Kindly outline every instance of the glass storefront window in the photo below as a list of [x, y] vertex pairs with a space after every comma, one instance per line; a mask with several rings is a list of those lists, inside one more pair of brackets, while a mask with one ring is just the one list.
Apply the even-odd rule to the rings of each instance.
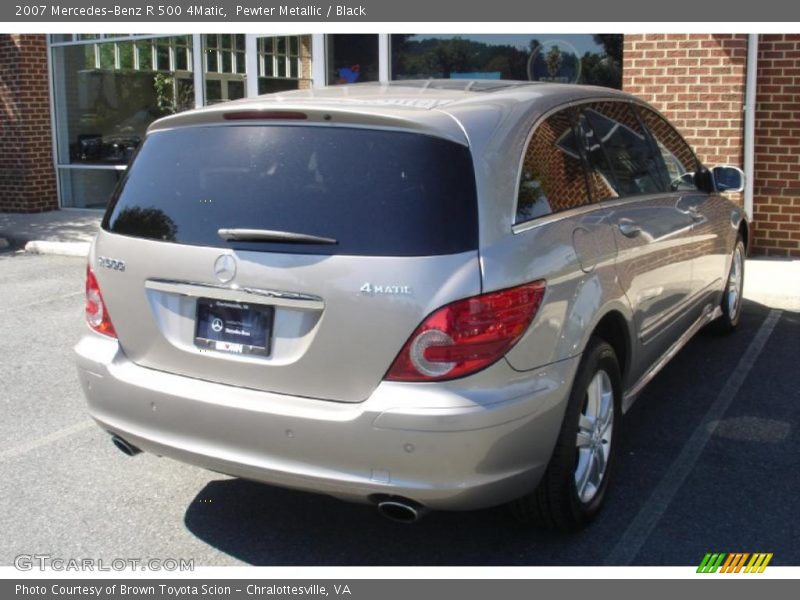
[[307, 35], [300, 36], [271, 36], [258, 38], [258, 70], [259, 74], [258, 89], [259, 94], [271, 93], [296, 89], [305, 89], [311, 87], [310, 73], [311, 53], [311, 36]]
[[124, 70], [131, 70], [135, 68], [134, 55], [134, 46], [133, 42], [116, 43], [117, 56], [118, 54], [117, 62], [118, 68]]
[[374, 81], [379, 81], [379, 72], [378, 35], [366, 34], [331, 34], [326, 36], [328, 61], [327, 68], [327, 85], [347, 84]]
[[507, 79], [590, 84], [621, 88], [622, 34], [491, 34], [469, 35], [429, 34], [391, 35], [391, 79], [461, 78], [472, 79]]
[[205, 103], [210, 104], [243, 98], [245, 94], [245, 75], [246, 71], [245, 48], [245, 36], [241, 34], [207, 34], [202, 36], [204, 48], [203, 54], [205, 58], [204, 70], [205, 92]]
[[[193, 79], [187, 62], [185, 70], [173, 70], [173, 54], [179, 42], [177, 38], [159, 38], [136, 43], [140, 59], [134, 62], [134, 52], [130, 42], [115, 42], [57, 47], [53, 49], [55, 102], [58, 140], [58, 156], [60, 164], [89, 163], [107, 165], [125, 164], [151, 122], [160, 117], [194, 107]], [[155, 47], [157, 70], [153, 69], [151, 58]]]
[[86, 208], [105, 209], [110, 195], [125, 172], [124, 170], [112, 169], [92, 169], [60, 168], [59, 173], [59, 184], [61, 196], [61, 206], [68, 208]]
[[56, 141], [62, 205], [73, 207], [103, 207], [119, 175], [140, 143], [148, 127], [155, 119], [194, 107], [194, 85], [191, 56], [191, 38], [187, 36], [140, 39], [134, 40], [115, 35], [115, 41], [104, 41], [112, 36], [96, 37], [88, 43], [53, 46], [52, 54]]
[[153, 69], [152, 59], [153, 61], [152, 46], [151, 41], [135, 42], [136, 53], [135, 54], [136, 64], [135, 68], [143, 70], [149, 70]]

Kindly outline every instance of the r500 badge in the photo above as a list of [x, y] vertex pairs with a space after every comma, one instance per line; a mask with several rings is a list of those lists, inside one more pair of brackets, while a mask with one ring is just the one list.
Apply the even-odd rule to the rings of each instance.
[[100, 256], [96, 258], [98, 266], [109, 269], [119, 271], [125, 271], [125, 265], [124, 261]]

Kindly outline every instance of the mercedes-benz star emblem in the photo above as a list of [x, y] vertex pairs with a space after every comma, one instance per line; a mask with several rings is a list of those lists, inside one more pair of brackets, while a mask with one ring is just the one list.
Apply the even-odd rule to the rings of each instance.
[[218, 333], [222, 331], [224, 325], [223, 321], [219, 317], [215, 317], [211, 322], [211, 328], [213, 331]]
[[236, 262], [233, 256], [229, 254], [221, 254], [216, 260], [214, 264], [214, 273], [218, 280], [223, 283], [228, 283], [236, 276]]

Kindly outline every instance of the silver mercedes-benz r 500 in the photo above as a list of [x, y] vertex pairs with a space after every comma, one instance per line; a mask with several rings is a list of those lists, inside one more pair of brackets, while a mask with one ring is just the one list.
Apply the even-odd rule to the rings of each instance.
[[741, 191], [744, 174], [735, 166], [704, 167], [675, 128], [648, 104], [616, 90], [549, 83], [433, 80], [343, 86], [276, 94], [189, 111], [154, 122], [113, 196], [91, 252], [86, 276], [86, 333], [76, 346], [78, 370], [92, 416], [127, 455], [148, 452], [239, 477], [375, 504], [388, 518], [413, 522], [427, 509], [467, 510], [509, 503], [518, 517], [554, 529], [576, 529], [591, 520], [603, 503], [619, 453], [624, 414], [649, 380], [707, 323], [722, 331], [734, 330], [740, 317], [748, 225], [743, 210], [720, 193]]

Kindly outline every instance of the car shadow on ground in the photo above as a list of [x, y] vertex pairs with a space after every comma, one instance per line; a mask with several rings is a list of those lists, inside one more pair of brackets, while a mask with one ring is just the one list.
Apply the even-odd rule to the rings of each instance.
[[[656, 486], [719, 393], [769, 311], [767, 307], [747, 301], [738, 333], [725, 338], [703, 331], [661, 372], [626, 416], [621, 458], [606, 508], [589, 528], [574, 534], [554, 534], [519, 525], [504, 507], [472, 512], [453, 513], [433, 512], [411, 525], [387, 521], [373, 506], [346, 503], [329, 497], [273, 487], [240, 479], [211, 480], [198, 494], [185, 513], [185, 525], [196, 537], [234, 558], [253, 565], [431, 565], [600, 565]], [[695, 564], [697, 548], [714, 541], [709, 530], [663, 541], [650, 540], [660, 548], [657, 564]], [[788, 312], [783, 334], [800, 336], [800, 315]], [[709, 495], [719, 483], [711, 477], [696, 484], [698, 494]], [[748, 528], [746, 514], [751, 508], [742, 508], [742, 527]], [[686, 503], [674, 510], [687, 510]], [[734, 476], [747, 477], [746, 471]], [[730, 478], [732, 473], [718, 475]]]
[[[364, 504], [350, 504], [329, 497], [272, 487], [240, 479], [212, 481], [203, 489], [187, 512], [185, 523], [194, 534], [217, 548], [249, 564], [264, 565], [440, 565], [447, 564], [486, 563], [486, 550], [515, 525], [503, 510], [488, 510], [469, 513], [431, 513], [418, 523], [410, 525], [392, 522], [379, 515], [374, 507]], [[515, 549], [507, 546], [503, 550], [503, 557]]]

